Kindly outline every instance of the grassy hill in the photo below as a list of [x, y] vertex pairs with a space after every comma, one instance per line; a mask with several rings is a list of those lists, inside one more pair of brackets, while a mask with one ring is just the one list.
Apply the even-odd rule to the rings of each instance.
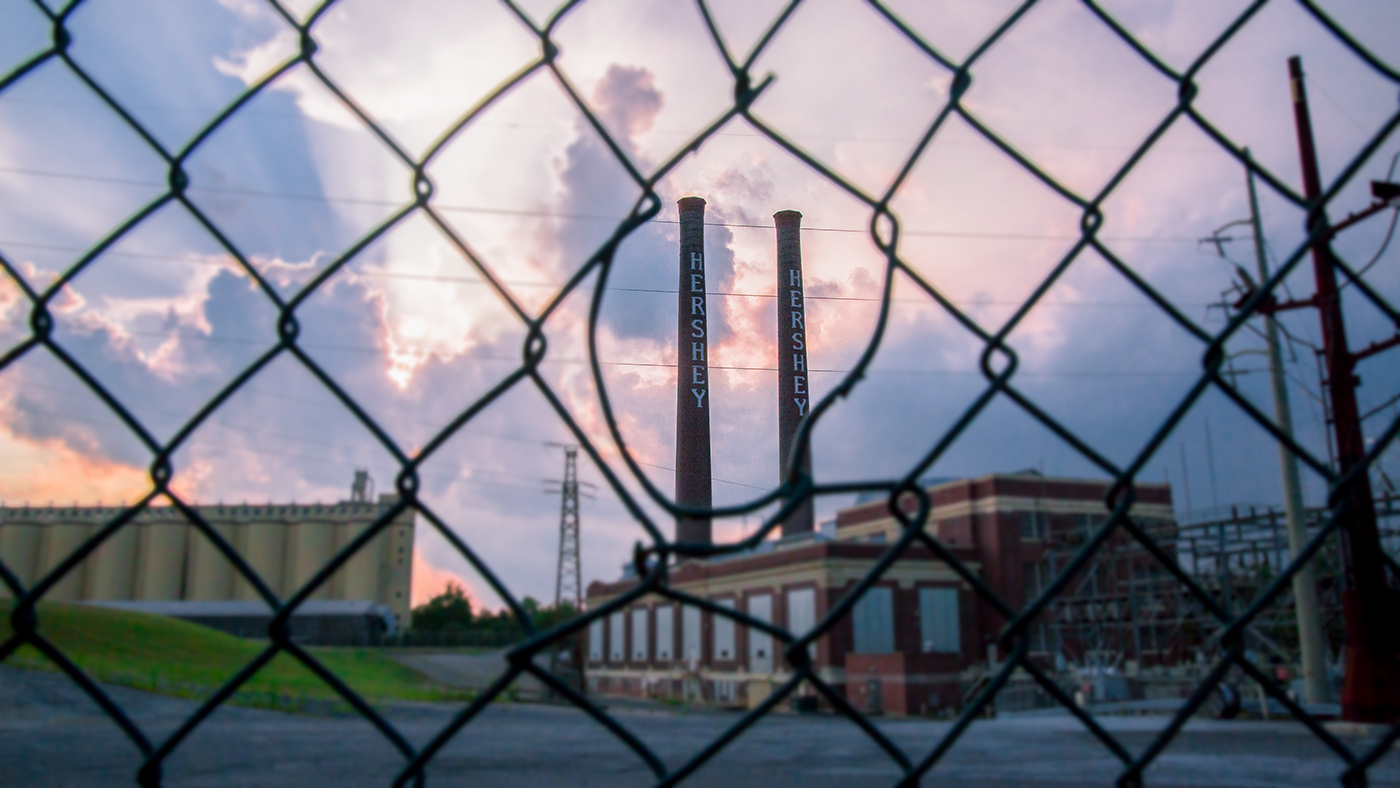
[[[38, 605], [39, 632], [91, 676], [102, 681], [185, 697], [206, 698], [263, 650], [268, 642], [238, 638], [206, 627], [161, 616], [62, 603], [42, 603]], [[415, 671], [392, 660], [376, 649], [308, 647], [318, 661], [372, 703], [394, 700], [463, 700], [470, 694], [437, 686]], [[299, 661], [284, 652], [262, 668], [230, 701], [235, 704], [303, 710], [339, 707], [339, 696]], [[28, 644], [0, 664], [31, 669], [57, 670], [55, 665]], [[14, 600], [0, 600], [0, 643], [11, 637], [10, 615]]]

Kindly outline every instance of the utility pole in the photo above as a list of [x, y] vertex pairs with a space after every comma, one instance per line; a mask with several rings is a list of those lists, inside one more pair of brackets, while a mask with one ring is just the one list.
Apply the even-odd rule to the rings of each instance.
[[1342, 571], [1346, 653], [1344, 681], [1341, 700], [1342, 718], [1347, 721], [1393, 723], [1400, 715], [1400, 628], [1394, 620], [1393, 593], [1387, 584], [1368, 470], [1363, 467], [1366, 453], [1355, 389], [1359, 382], [1354, 372], [1358, 356], [1348, 349], [1330, 239], [1307, 102], [1300, 57], [1289, 58], [1289, 70], [1305, 197], [1310, 206], [1306, 230], [1317, 239], [1312, 246], [1316, 291], [1310, 303], [1272, 305], [1273, 310], [1295, 306], [1315, 306], [1320, 313], [1328, 392], [1332, 406], [1339, 474], [1352, 478], [1333, 493], [1330, 509], [1340, 505], [1342, 514], [1338, 535]]
[[[1312, 705], [1331, 701], [1331, 695], [1317, 592], [1315, 564], [1310, 562], [1299, 569], [1292, 581], [1306, 700]], [[1290, 551], [1295, 561], [1307, 542], [1306, 521], [1297, 456], [1281, 441], [1279, 445], [1287, 537]], [[1291, 441], [1294, 435], [1291, 410], [1282, 358], [1278, 324], [1273, 314], [1265, 314], [1265, 331], [1276, 426]], [[1261, 284], [1270, 278], [1253, 171], [1247, 165], [1246, 172], [1258, 276]], [[1244, 152], [1247, 162], [1252, 160], [1247, 147]]]

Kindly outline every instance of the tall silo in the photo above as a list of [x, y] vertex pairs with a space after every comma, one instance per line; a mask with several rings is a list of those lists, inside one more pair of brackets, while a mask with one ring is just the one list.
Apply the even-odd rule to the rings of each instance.
[[[387, 542], [386, 532], [381, 531], [346, 562], [339, 574], [340, 585], [339, 598], [351, 600], [381, 600], [382, 588], [382, 574]], [[339, 534], [337, 550], [344, 549], [371, 524], [374, 514], [363, 518], [352, 519], [338, 526]]]
[[[332, 560], [335, 548], [336, 526], [325, 514], [299, 514], [289, 517], [287, 527], [288, 567], [286, 567], [287, 581], [284, 586], [286, 595], [295, 594]], [[309, 599], [330, 599], [331, 585], [329, 581], [316, 588]], [[292, 507], [292, 511], [306, 510], [306, 507]]]
[[[40, 579], [66, 560], [83, 545], [91, 533], [91, 524], [74, 509], [71, 514], [64, 510], [50, 510], [42, 516], [45, 525], [40, 558]], [[46, 601], [80, 601], [83, 597], [89, 561], [84, 561], [65, 574], [43, 597]]]
[[[287, 523], [272, 519], [270, 506], [248, 508], [248, 513], [237, 529], [240, 540], [238, 546], [240, 554], [249, 566], [276, 595], [286, 597], [284, 580], [285, 558], [287, 551]], [[239, 599], [261, 599], [254, 586], [241, 576], [235, 575], [235, 597]]]
[[[185, 599], [206, 601], [234, 599], [234, 568], [225, 556], [203, 532], [192, 527], [188, 537], [188, 563]], [[241, 525], [233, 514], [234, 510], [221, 505], [216, 507], [203, 507], [200, 511], [206, 521], [222, 538], [237, 549], [241, 542]]]
[[178, 509], [164, 507], [156, 513], [143, 519], [140, 525], [139, 552], [135, 582], [135, 599], [159, 601], [178, 600], [190, 594], [187, 575], [189, 560], [190, 539], [192, 528]]
[[[0, 529], [0, 558], [25, 587], [32, 585], [39, 573], [41, 549], [45, 528], [33, 519], [31, 510], [26, 508], [9, 511], [9, 517]], [[0, 582], [0, 598], [8, 598], [10, 594], [9, 587]]]
[[[100, 601], [128, 600], [133, 599], [139, 540], [139, 526], [133, 521], [127, 521], [103, 541], [86, 561], [90, 572], [84, 597], [89, 600]], [[103, 528], [118, 515], [118, 509], [84, 509], [85, 519], [91, 518], [92, 533]]]

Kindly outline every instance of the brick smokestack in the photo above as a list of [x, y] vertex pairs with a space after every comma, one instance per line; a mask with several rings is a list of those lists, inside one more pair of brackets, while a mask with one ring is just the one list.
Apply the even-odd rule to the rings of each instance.
[[[709, 377], [708, 372], [708, 319], [707, 315], [703, 225], [705, 201], [698, 197], [685, 197], [678, 201], [680, 220], [680, 249], [678, 319], [678, 381], [675, 496], [678, 506], [710, 507], [712, 503]], [[710, 517], [680, 517], [677, 522], [676, 541], [710, 544], [712, 540]]]
[[[802, 278], [800, 236], [801, 213], [786, 209], [774, 215], [777, 239], [777, 285], [779, 457], [780, 480], [786, 479], [792, 459], [793, 446], [800, 422], [810, 411], [811, 402], [806, 346], [805, 305]], [[813, 501], [809, 498], [782, 523], [782, 536], [788, 536], [810, 532], [814, 529]], [[801, 472], [811, 476], [811, 451], [805, 451], [800, 459]]]

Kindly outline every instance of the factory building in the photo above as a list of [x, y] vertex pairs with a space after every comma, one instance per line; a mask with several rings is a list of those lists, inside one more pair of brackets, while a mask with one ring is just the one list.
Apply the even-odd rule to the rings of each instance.
[[[810, 649], [816, 675], [861, 709], [898, 714], [927, 713], [961, 706], [964, 696], [999, 660], [995, 638], [1006, 622], [945, 561], [917, 542]], [[728, 618], [650, 594], [590, 625], [586, 660], [589, 691], [727, 705], [756, 705], [793, 676], [777, 642]], [[680, 562], [669, 569], [668, 586], [804, 636], [872, 572], [902, 531], [882, 493], [839, 512], [830, 529], [815, 530], [811, 500], [801, 502], [781, 524], [781, 537], [743, 553]], [[1109, 482], [1050, 478], [1029, 472], [925, 483], [933, 506], [925, 529], [1009, 605], [1020, 608], [1055, 576], [1062, 546], [1082, 540], [1104, 519]], [[676, 504], [692, 510], [677, 518], [676, 541], [681, 547], [710, 545], [711, 449], [703, 222], [705, 201], [697, 196], [679, 200], [680, 244], [677, 341]], [[802, 480], [812, 474], [811, 448], [797, 440], [814, 402], [809, 384], [799, 211], [775, 213], [776, 269], [779, 483]], [[1092, 604], [1052, 610], [1045, 619], [1065, 610], [1085, 616], [1113, 616], [1130, 607], [1142, 562], [1124, 562], [1121, 569], [1073, 578], [1073, 583], [1093, 585]], [[1033, 656], [1050, 664], [1066, 653], [1089, 653], [1102, 645], [1099, 628], [1053, 626], [1038, 620], [1029, 633]], [[1169, 545], [1173, 527], [1169, 486], [1140, 484], [1132, 516]], [[635, 590], [640, 580], [626, 576], [615, 582], [594, 582], [588, 586], [586, 606], [593, 610]], [[829, 704], [804, 685], [805, 703]], [[1115, 534], [1110, 548], [1125, 539]]]
[[[918, 544], [905, 553], [841, 621], [815, 643], [813, 664], [818, 675], [861, 709], [892, 714], [922, 714], [960, 706], [965, 691], [1001, 659], [994, 641], [1004, 622], [949, 566]], [[770, 636], [701, 610], [650, 594], [591, 626], [588, 638], [588, 685], [593, 692], [685, 700], [722, 705], [755, 705], [792, 675]], [[927, 488], [933, 504], [926, 530], [1015, 608], [1047, 581], [1046, 544], [1054, 536], [1084, 532], [1102, 522], [1109, 482], [1045, 477], [1027, 472], [930, 483]], [[680, 563], [670, 571], [670, 586], [803, 635], [867, 575], [901, 530], [882, 495], [837, 512], [834, 529], [782, 538], [748, 554]], [[1142, 484], [1132, 514], [1136, 520], [1159, 530], [1173, 520], [1169, 486]], [[587, 606], [595, 609], [636, 587], [636, 577], [593, 583], [588, 587]], [[1054, 654], [1041, 626], [1032, 632], [1033, 654], [1048, 661]]]
[[[172, 506], [151, 506], [119, 529], [45, 594], [44, 600], [73, 602], [172, 601], [210, 602], [260, 599], [251, 584], [237, 575], [231, 563]], [[394, 496], [381, 496], [377, 503], [359, 499], [335, 504], [212, 505], [194, 507], [281, 598], [289, 597], [393, 504]], [[124, 510], [120, 506], [27, 507], [0, 507], [0, 559], [27, 587], [42, 578]], [[366, 601], [391, 609], [400, 628], [409, 622], [414, 513], [408, 508], [318, 589], [310, 599]], [[8, 588], [0, 583], [0, 599], [10, 595]]]

